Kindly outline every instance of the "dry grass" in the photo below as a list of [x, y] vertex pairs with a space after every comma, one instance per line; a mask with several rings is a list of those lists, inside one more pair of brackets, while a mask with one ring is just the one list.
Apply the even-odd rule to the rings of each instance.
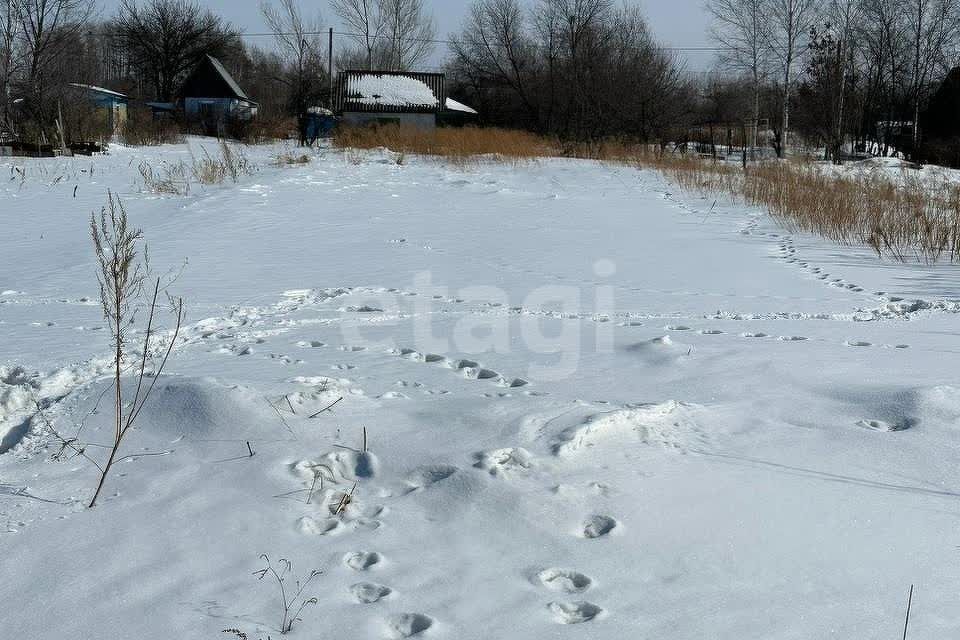
[[239, 180], [239, 176], [248, 174], [252, 172], [252, 166], [243, 151], [235, 148], [221, 140], [219, 146], [219, 154], [213, 155], [202, 147], [202, 157], [192, 156], [192, 170], [194, 179], [201, 184], [207, 185], [222, 184], [228, 177], [235, 183]]
[[349, 149], [367, 149], [386, 148], [401, 154], [416, 154], [438, 156], [457, 164], [465, 164], [485, 159], [504, 161], [533, 160], [543, 157], [558, 155], [558, 147], [552, 141], [526, 132], [492, 128], [443, 128], [428, 130], [392, 125], [373, 127], [345, 127], [337, 130], [334, 140], [334, 147]]
[[907, 177], [900, 180], [874, 175], [831, 175], [814, 163], [772, 161], [750, 164], [744, 170], [739, 164], [713, 160], [652, 145], [639, 145], [615, 140], [587, 143], [566, 143], [519, 131], [477, 128], [424, 130], [394, 126], [338, 130], [334, 146], [347, 149], [349, 161], [360, 162], [356, 149], [387, 148], [395, 152], [439, 156], [460, 166], [480, 161], [526, 162], [546, 157], [573, 157], [628, 164], [658, 170], [682, 189], [703, 194], [728, 195], [750, 205], [763, 207], [787, 229], [814, 233], [845, 245], [869, 245], [879, 254], [904, 260], [960, 262], [960, 184]]
[[192, 182], [204, 185], [215, 185], [224, 183], [228, 178], [235, 183], [243, 176], [254, 172], [254, 167], [242, 150], [220, 141], [218, 153], [211, 154], [206, 148], [202, 148], [200, 157], [191, 152], [191, 162], [163, 162], [157, 170], [147, 162], [141, 162], [138, 168], [147, 190], [156, 194], [189, 195]]
[[119, 136], [122, 143], [131, 146], [153, 146], [163, 144], [172, 144], [181, 143], [185, 139], [178, 123], [171, 119], [161, 120], [155, 120], [148, 110], [130, 109], [126, 120], [121, 127]]
[[302, 165], [309, 164], [311, 160], [310, 156], [306, 154], [295, 154], [286, 152], [277, 155], [274, 159], [274, 165], [280, 167], [295, 165]]

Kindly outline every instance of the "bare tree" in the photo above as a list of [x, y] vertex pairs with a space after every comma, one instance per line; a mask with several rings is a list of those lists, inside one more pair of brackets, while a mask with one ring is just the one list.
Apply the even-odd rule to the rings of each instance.
[[331, 0], [332, 8], [344, 25], [350, 31], [350, 35], [362, 48], [366, 57], [366, 70], [374, 70], [374, 55], [382, 37], [385, 29], [386, 0]]
[[64, 52], [66, 45], [81, 31], [92, 12], [94, 6], [86, 0], [11, 0], [19, 25], [19, 36], [23, 44], [23, 52], [25, 80], [31, 100], [29, 106], [38, 127], [42, 135], [51, 119], [52, 108], [47, 99], [47, 91], [52, 82], [51, 77], [56, 71], [56, 63]]
[[862, 16], [862, 0], [832, 0], [827, 10], [827, 16], [837, 32], [838, 49], [837, 55], [840, 72], [837, 104], [836, 131], [834, 137], [834, 148], [831, 153], [835, 164], [840, 164], [842, 148], [844, 141], [844, 123], [846, 104], [846, 94], [850, 63], [851, 40], [855, 31], [859, 27]]
[[806, 40], [811, 28], [820, 16], [822, 0], [766, 0], [770, 18], [770, 43], [779, 63], [782, 81], [781, 89], [782, 95], [782, 133], [779, 147], [782, 157], [787, 154], [789, 147], [790, 103], [797, 64], [800, 57], [804, 55], [807, 44]]
[[236, 40], [237, 34], [231, 26], [209, 10], [202, 9], [199, 3], [193, 0], [145, 0], [142, 5], [135, 0], [122, 0], [115, 21], [117, 35], [135, 63], [148, 75], [156, 89], [156, 99], [163, 101], [172, 101], [179, 83], [187, 72], [207, 55], [218, 55]]
[[426, 11], [423, 0], [384, 0], [383, 7], [384, 32], [389, 43], [391, 65], [394, 70], [404, 71], [412, 69], [426, 60], [434, 50], [436, 35], [436, 23], [432, 15]]
[[706, 6], [714, 21], [711, 30], [712, 39], [721, 46], [720, 60], [725, 66], [748, 75], [751, 81], [752, 93], [752, 119], [754, 124], [752, 146], [757, 147], [760, 115], [760, 100], [761, 88], [769, 69], [770, 56], [769, 43], [769, 25], [766, 18], [766, 0], [709, 0]]
[[922, 99], [928, 88], [932, 74], [937, 67], [943, 67], [952, 57], [960, 35], [960, 0], [906, 0], [905, 5], [912, 56], [910, 97], [913, 109], [913, 121], [912, 142], [915, 149], [918, 143], [919, 121]]
[[10, 111], [12, 100], [12, 89], [13, 81], [18, 69], [20, 57], [15, 49], [18, 33], [19, 22], [14, 4], [15, 0], [0, 0], [0, 129], [13, 130]]
[[[279, 8], [266, 0], [261, 3], [261, 12], [277, 43], [280, 54], [291, 71], [289, 79], [280, 79], [291, 88], [294, 111], [300, 116], [305, 113], [312, 98], [317, 94], [323, 67], [321, 55], [322, 43], [319, 34], [321, 21], [319, 17], [311, 22], [305, 20], [297, 0], [278, 0]], [[301, 142], [305, 141], [302, 134]]]
[[534, 48], [526, 29], [523, 10], [517, 0], [478, 0], [471, 8], [460, 35], [453, 39], [451, 48], [460, 72], [475, 78], [475, 85], [493, 84], [509, 87], [518, 97], [533, 120], [537, 117], [537, 102], [528, 86], [533, 67]]

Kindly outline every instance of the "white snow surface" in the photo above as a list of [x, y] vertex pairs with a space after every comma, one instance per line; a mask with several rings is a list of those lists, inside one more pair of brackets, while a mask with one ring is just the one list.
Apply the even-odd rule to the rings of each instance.
[[369, 105], [381, 105], [403, 107], [437, 107], [439, 99], [427, 84], [413, 77], [396, 75], [362, 74], [363, 75], [349, 75], [347, 92], [350, 102], [356, 102]]
[[[385, 638], [783, 639], [900, 637], [908, 587], [915, 585], [909, 638], [948, 638], [959, 628], [960, 392], [957, 370], [960, 269], [947, 265], [902, 265], [777, 227], [761, 210], [679, 193], [656, 173], [594, 162], [556, 159], [518, 166], [492, 163], [457, 169], [424, 157], [397, 163], [390, 152], [319, 152], [310, 164], [277, 168], [278, 145], [247, 150], [260, 170], [235, 184], [193, 189], [188, 197], [147, 194], [136, 166], [190, 158], [186, 144], [149, 149], [112, 148], [111, 155], [91, 158], [2, 159], [0, 189], [0, 596], [0, 638], [216, 638], [237, 627], [253, 638], [278, 637], [281, 614], [275, 585], [256, 579], [260, 554], [291, 560], [294, 578], [322, 569], [305, 593], [319, 602], [305, 609], [289, 637], [358, 640]], [[57, 449], [34, 404], [60, 429], [100, 444], [110, 437], [109, 386], [109, 339], [98, 304], [87, 217], [105, 203], [108, 188], [121, 196], [134, 223], [145, 231], [154, 271], [179, 273], [171, 289], [185, 298], [188, 318], [173, 355], [123, 453], [97, 508], [85, 509], [97, 477], [84, 460], [53, 461]], [[353, 501], [337, 516], [336, 506], [355, 485]]]

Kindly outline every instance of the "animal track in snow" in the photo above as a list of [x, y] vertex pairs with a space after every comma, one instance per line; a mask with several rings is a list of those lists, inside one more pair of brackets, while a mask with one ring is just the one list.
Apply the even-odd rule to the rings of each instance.
[[865, 341], [857, 341], [849, 340], [845, 342], [846, 346], [853, 347], [868, 347], [872, 346], [872, 343]]
[[389, 618], [388, 625], [396, 638], [407, 638], [416, 636], [426, 631], [433, 626], [434, 620], [429, 616], [419, 613], [404, 613]]
[[610, 535], [620, 524], [614, 518], [604, 515], [593, 515], [584, 522], [581, 533], [582, 537], [589, 539], [596, 539]]
[[870, 430], [882, 432], [893, 432], [904, 431], [911, 428], [915, 421], [910, 419], [905, 419], [895, 423], [891, 423], [886, 421], [880, 420], [867, 419], [856, 422], [857, 426]]
[[392, 594], [392, 589], [383, 585], [366, 582], [353, 584], [350, 588], [351, 593], [357, 601], [363, 604], [373, 604]]
[[533, 456], [526, 449], [519, 448], [503, 448], [479, 453], [475, 455], [476, 460], [474, 467], [487, 471], [492, 475], [497, 477], [508, 476], [514, 473], [528, 471], [533, 467]]
[[481, 380], [493, 382], [499, 386], [511, 388], [518, 388], [530, 384], [527, 380], [520, 378], [509, 378], [494, 370], [484, 367], [478, 362], [467, 359], [452, 360], [446, 357], [436, 354], [424, 354], [412, 348], [392, 349], [388, 352], [403, 358], [415, 362], [433, 364], [442, 364], [459, 373], [463, 377], [470, 380]]
[[301, 533], [309, 535], [329, 535], [334, 533], [341, 529], [342, 525], [341, 520], [334, 518], [330, 518], [323, 520], [317, 520], [309, 516], [306, 516], [299, 519], [297, 523], [297, 528]]
[[794, 342], [805, 341], [809, 339], [804, 336], [779, 336], [778, 339], [779, 341]]
[[383, 556], [376, 552], [354, 552], [344, 555], [344, 562], [346, 566], [356, 571], [366, 571], [383, 562]]
[[548, 606], [554, 617], [555, 621], [562, 624], [576, 624], [591, 621], [603, 612], [603, 609], [596, 605], [585, 601], [580, 601], [576, 602], [551, 602]]
[[590, 588], [592, 584], [592, 580], [584, 574], [575, 571], [556, 568], [549, 568], [541, 571], [537, 574], [537, 578], [541, 585], [551, 590], [570, 594], [581, 593]]
[[449, 478], [460, 470], [456, 467], [451, 465], [430, 465], [417, 468], [407, 476], [405, 483], [408, 489], [408, 493], [422, 490], [444, 480]]

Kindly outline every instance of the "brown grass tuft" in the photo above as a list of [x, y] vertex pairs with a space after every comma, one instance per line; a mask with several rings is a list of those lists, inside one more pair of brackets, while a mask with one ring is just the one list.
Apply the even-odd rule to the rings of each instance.
[[334, 138], [334, 146], [338, 148], [367, 149], [386, 148], [401, 154], [415, 154], [439, 156], [460, 165], [485, 159], [504, 161], [533, 160], [542, 157], [558, 155], [555, 144], [544, 138], [526, 132], [493, 128], [441, 128], [429, 130], [393, 125], [372, 127], [345, 127], [338, 129]]

